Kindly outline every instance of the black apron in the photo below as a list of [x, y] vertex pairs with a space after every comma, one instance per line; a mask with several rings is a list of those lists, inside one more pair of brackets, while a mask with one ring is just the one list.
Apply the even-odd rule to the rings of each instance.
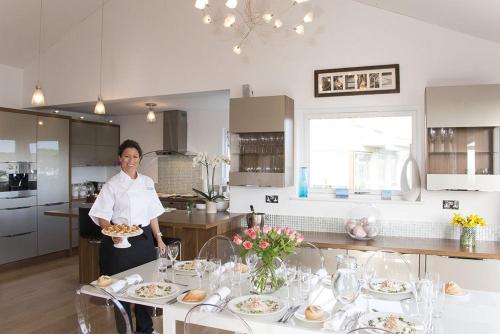
[[129, 248], [116, 248], [111, 237], [107, 236], [104, 236], [101, 242], [100, 249], [100, 270], [102, 275], [113, 275], [154, 260], [156, 259], [156, 254], [151, 226], [149, 225], [142, 227], [144, 233], [135, 237], [129, 237], [128, 240], [131, 245]]

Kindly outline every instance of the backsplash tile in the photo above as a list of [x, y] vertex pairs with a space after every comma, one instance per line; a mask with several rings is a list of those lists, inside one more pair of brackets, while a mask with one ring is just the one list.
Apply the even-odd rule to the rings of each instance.
[[[381, 230], [380, 235], [389, 236], [454, 239], [460, 239], [460, 228], [455, 227], [448, 223], [444, 223], [420, 221], [407, 221], [383, 220], [381, 223]], [[273, 226], [289, 227], [295, 229], [305, 231], [325, 232], [344, 233], [345, 218], [327, 217], [291, 216], [285, 215], [266, 215], [266, 224]], [[477, 229], [477, 240], [482, 240], [495, 241], [500, 240], [500, 227], [495, 224], [491, 224]], [[246, 222], [242, 222], [242, 226], [246, 226]]]
[[162, 156], [158, 158], [158, 184], [157, 191], [170, 194], [174, 193], [179, 194], [193, 193], [192, 188], [201, 189], [202, 185], [201, 173], [201, 169], [200, 165], [193, 167], [191, 157], [177, 155], [173, 156]]

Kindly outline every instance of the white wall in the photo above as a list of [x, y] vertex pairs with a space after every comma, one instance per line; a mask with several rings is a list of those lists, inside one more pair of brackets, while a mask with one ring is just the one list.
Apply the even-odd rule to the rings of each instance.
[[[8, 66], [0, 64], [0, 107], [21, 108], [22, 104], [23, 84], [23, 69]], [[34, 85], [32, 88], [34, 89]]]
[[[423, 130], [424, 90], [426, 86], [441, 85], [498, 83], [500, 70], [500, 45], [347, 0], [316, 0], [309, 5], [316, 7], [316, 22], [306, 27], [307, 33], [304, 37], [289, 32], [266, 40], [254, 39], [244, 47], [242, 56], [237, 57], [230, 50], [238, 40], [220, 29], [202, 25], [200, 13], [194, 9], [192, 1], [178, 0], [153, 0], [145, 2], [130, 0], [111, 0], [106, 3], [104, 35], [103, 95], [105, 99], [158, 95], [224, 89], [230, 89], [233, 97], [240, 96], [241, 84], [250, 83], [256, 96], [286, 94], [295, 99], [297, 129], [301, 126], [302, 110], [320, 108], [358, 108], [382, 106], [412, 106], [418, 110], [419, 129]], [[98, 12], [70, 31], [65, 39], [45, 52], [42, 58], [44, 89], [52, 104], [94, 100], [97, 94], [98, 36]], [[401, 93], [368, 96], [313, 98], [313, 70], [318, 69], [383, 64], [399, 63], [401, 71]], [[462, 211], [483, 214], [491, 224], [500, 221], [499, 194], [478, 193], [435, 192], [423, 194], [424, 204], [381, 204], [384, 218], [411, 220], [447, 220], [451, 213], [440, 210], [440, 199], [460, 199]], [[343, 216], [350, 206], [340, 202], [299, 202], [288, 199], [296, 193], [294, 189], [264, 189], [232, 188], [232, 208], [236, 211], [248, 211], [248, 204], [253, 203], [262, 211], [278, 213], [326, 216]], [[190, 141], [194, 149], [202, 149], [207, 139], [214, 140], [211, 133], [204, 135], [209, 123], [200, 123], [196, 136], [200, 139], [199, 144]], [[264, 203], [264, 193], [280, 194], [280, 204], [267, 207]], [[33, 82], [36, 73], [34, 64], [25, 71], [24, 82]], [[28, 105], [32, 87], [24, 85], [24, 104]], [[421, 147], [418, 154], [423, 159]]]

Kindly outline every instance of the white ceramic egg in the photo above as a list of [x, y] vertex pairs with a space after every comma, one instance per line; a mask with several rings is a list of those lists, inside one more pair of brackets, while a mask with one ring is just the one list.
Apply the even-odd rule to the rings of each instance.
[[365, 227], [365, 229], [366, 232], [368, 237], [372, 238], [378, 235], [378, 229], [374, 226], [369, 226]]
[[352, 234], [357, 237], [362, 238], [366, 237], [368, 235], [362, 226], [357, 226], [352, 230]]

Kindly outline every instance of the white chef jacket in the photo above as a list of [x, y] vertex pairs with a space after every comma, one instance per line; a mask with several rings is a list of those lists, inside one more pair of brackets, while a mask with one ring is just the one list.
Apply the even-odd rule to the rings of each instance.
[[138, 173], [137, 178], [133, 179], [128, 176], [125, 172], [121, 171], [109, 179], [103, 186], [89, 213], [90, 218], [99, 226], [99, 218], [113, 222], [115, 224], [121, 224], [146, 226], [150, 224], [150, 220], [160, 216], [165, 211], [161, 203], [155, 190], [153, 180], [147, 176]]

